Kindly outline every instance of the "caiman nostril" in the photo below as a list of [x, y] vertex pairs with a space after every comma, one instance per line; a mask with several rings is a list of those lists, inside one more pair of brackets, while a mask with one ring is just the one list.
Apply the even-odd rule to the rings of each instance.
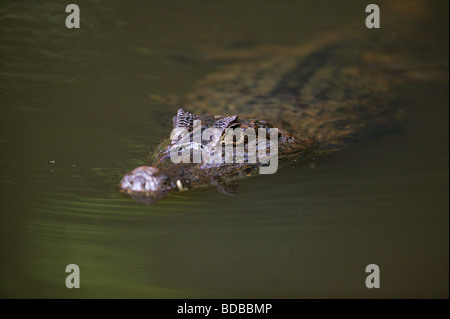
[[146, 166], [141, 166], [130, 172], [122, 179], [120, 187], [124, 190], [128, 192], [136, 192], [155, 193], [163, 191], [163, 184], [167, 177], [163, 174], [159, 174], [158, 170], [152, 167]]

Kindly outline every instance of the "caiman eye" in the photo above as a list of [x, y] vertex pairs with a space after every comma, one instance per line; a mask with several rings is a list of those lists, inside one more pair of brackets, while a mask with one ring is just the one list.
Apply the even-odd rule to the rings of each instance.
[[[221, 138], [221, 142], [225, 145], [231, 145], [229, 144], [237, 145], [245, 142], [245, 137], [246, 135], [243, 130], [240, 130], [239, 129], [237, 137], [235, 134], [233, 134], [229, 137], [228, 137], [230, 133], [226, 133], [230, 131], [225, 131]], [[231, 140], [231, 136], [232, 138], [234, 140]]]

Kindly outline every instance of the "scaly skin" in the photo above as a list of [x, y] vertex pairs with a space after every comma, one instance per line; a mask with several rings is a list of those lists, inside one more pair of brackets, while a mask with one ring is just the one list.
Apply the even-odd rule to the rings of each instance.
[[[378, 69], [373, 67], [376, 63], [373, 59], [373, 50], [361, 51], [361, 47], [345, 41], [337, 42], [333, 35], [308, 46], [285, 48], [260, 48], [254, 60], [248, 58], [210, 75], [194, 87], [184, 102], [196, 115], [180, 110], [173, 120], [174, 126], [191, 130], [193, 118], [200, 119], [205, 127], [221, 126], [244, 129], [277, 127], [279, 131], [278, 146], [279, 162], [287, 162], [339, 149], [351, 142], [368, 138], [376, 134], [385, 132], [395, 126], [401, 118], [400, 112], [392, 105], [392, 95], [390, 91], [393, 81]], [[231, 194], [238, 179], [257, 174], [261, 163], [239, 163], [208, 165], [192, 163], [173, 163], [169, 155], [174, 142], [167, 138], [155, 150], [144, 165], [125, 175], [118, 187], [138, 201], [150, 203], [170, 193], [214, 184], [221, 192]], [[185, 147], [197, 148], [206, 146], [188, 142]], [[212, 116], [205, 113], [221, 114]]]

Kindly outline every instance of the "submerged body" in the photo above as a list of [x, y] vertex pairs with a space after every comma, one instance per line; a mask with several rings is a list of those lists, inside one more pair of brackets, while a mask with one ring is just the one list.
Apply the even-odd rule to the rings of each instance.
[[[346, 144], [388, 131], [397, 125], [401, 118], [399, 110], [392, 104], [393, 96], [390, 90], [394, 80], [379, 69], [372, 50], [360, 51], [361, 47], [345, 41], [338, 42], [333, 35], [299, 48], [262, 47], [255, 50], [254, 57], [245, 52], [245, 58], [209, 76], [197, 84], [182, 103], [193, 113], [180, 109], [173, 119], [173, 129], [182, 128], [189, 132], [187, 141], [182, 147], [205, 149], [206, 144], [192, 141], [194, 119], [202, 120], [203, 130], [209, 127], [217, 127], [218, 140], [222, 140], [227, 128], [240, 128], [244, 130], [278, 128], [278, 160], [282, 163], [305, 158], [309, 156], [342, 148]], [[257, 157], [256, 163], [220, 163], [213, 165], [202, 163], [175, 163], [170, 156], [171, 149], [177, 145], [173, 139], [167, 137], [152, 153], [144, 165], [125, 175], [120, 184], [119, 188], [137, 200], [149, 203], [172, 192], [213, 185], [224, 193], [233, 194], [237, 180], [258, 173], [258, 168], [264, 165]]]

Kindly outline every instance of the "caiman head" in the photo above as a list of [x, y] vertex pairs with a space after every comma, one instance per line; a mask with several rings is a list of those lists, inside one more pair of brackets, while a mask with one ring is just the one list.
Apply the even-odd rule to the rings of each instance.
[[274, 173], [278, 166], [278, 162], [284, 162], [307, 155], [314, 147], [315, 143], [310, 139], [296, 137], [283, 130], [271, 126], [267, 121], [252, 119], [245, 120], [239, 119], [238, 115], [227, 116], [195, 115], [180, 108], [173, 120], [173, 128], [170, 138], [165, 139], [150, 155], [144, 166], [138, 167], [124, 176], [120, 182], [119, 189], [137, 200], [148, 204], [172, 192], [183, 191], [202, 186], [215, 185], [219, 191], [228, 194], [234, 194], [237, 180], [260, 173]]

